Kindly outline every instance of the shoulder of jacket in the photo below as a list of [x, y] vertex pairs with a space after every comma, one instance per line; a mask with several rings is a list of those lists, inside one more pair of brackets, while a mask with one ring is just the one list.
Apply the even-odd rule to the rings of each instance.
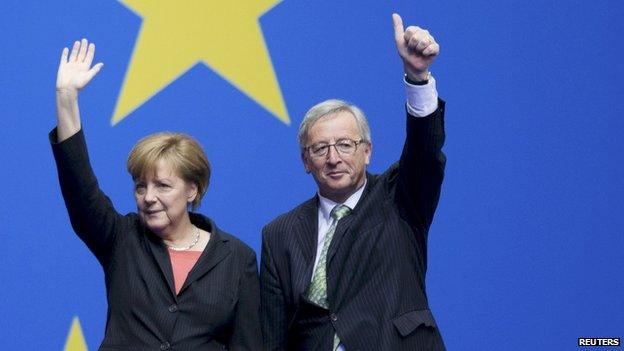
[[263, 235], [276, 235], [272, 233], [280, 232], [296, 223], [303, 216], [313, 208], [316, 209], [317, 203], [317, 199], [316, 194], [315, 196], [301, 203], [292, 209], [286, 212], [279, 215], [263, 227]]

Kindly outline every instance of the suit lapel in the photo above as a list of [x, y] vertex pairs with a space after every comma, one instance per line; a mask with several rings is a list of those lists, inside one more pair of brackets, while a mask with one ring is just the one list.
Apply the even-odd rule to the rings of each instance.
[[298, 216], [299, 220], [293, 231], [297, 239], [298, 244], [301, 249], [306, 264], [313, 263], [316, 253], [317, 248], [318, 226], [318, 199], [316, 196], [309, 200], [302, 206], [301, 211]]
[[296, 259], [292, 261], [293, 267], [293, 272], [298, 272], [299, 274], [293, 278], [294, 291], [298, 293], [302, 293], [306, 291], [311, 279], [317, 247], [318, 229], [318, 197], [316, 196], [303, 204], [298, 216], [298, 220], [293, 229], [293, 234], [296, 238], [296, 244], [302, 255], [303, 263]]
[[165, 281], [166, 281], [170, 291], [174, 297], [176, 296], [174, 283], [173, 278], [173, 273], [169, 255], [166, 248], [162, 243], [159, 237], [149, 231], [150, 230], [145, 229], [145, 234], [145, 238], [146, 236], [149, 249], [158, 265]]
[[366, 187], [354, 209], [352, 209], [351, 213], [339, 221], [333, 236], [332, 241], [328, 250], [327, 263], [329, 266], [340, 245], [352, 224], [357, 220], [361, 221], [368, 218], [364, 218], [370, 214], [363, 216], [366, 200], [369, 194], [372, 185], [375, 181], [371, 175], [367, 173], [367, 183]]
[[180, 294], [191, 284], [205, 275], [226, 258], [230, 253], [230, 249], [227, 240], [222, 237], [217, 229], [211, 236], [210, 242], [195, 265], [191, 270], [180, 291]]
[[343, 238], [356, 217], [356, 213], [354, 211], [339, 221], [335, 231], [331, 242], [328, 251], [327, 264], [330, 264], [340, 244], [343, 240]]
[[210, 240], [206, 248], [205, 248], [198, 261], [190, 271], [180, 291], [180, 294], [191, 284], [209, 272], [222, 261], [231, 253], [228, 241], [221, 233], [220, 229], [210, 220], [204, 220], [204, 218], [192, 216], [192, 222], [199, 227], [210, 232], [211, 236]]
[[[220, 231], [212, 221], [208, 219], [204, 219], [202, 216], [191, 213], [191, 220], [194, 224], [203, 229], [211, 232], [211, 238], [207, 246], [197, 262], [190, 272], [185, 282], [180, 291], [181, 294], [188, 285], [200, 278], [211, 270], [230, 254], [229, 244], [227, 244], [228, 240], [223, 237]], [[159, 237], [144, 228], [145, 235], [148, 246], [167, 284], [172, 295], [176, 298], [175, 287], [173, 279], [173, 272], [169, 255], [166, 248], [162, 243]]]

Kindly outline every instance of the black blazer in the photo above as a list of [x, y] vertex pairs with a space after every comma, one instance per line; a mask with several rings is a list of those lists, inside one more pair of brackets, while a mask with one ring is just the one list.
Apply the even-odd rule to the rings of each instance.
[[212, 233], [209, 243], [188, 276], [179, 294], [175, 293], [172, 269], [168, 252], [157, 237], [142, 225], [137, 214], [133, 213], [123, 216], [116, 212], [111, 202], [100, 189], [90, 165], [82, 131], [60, 143], [56, 143], [55, 129], [50, 134], [62, 192], [74, 230], [94, 254], [103, 267], [105, 278], [108, 305], [106, 331], [100, 350], [261, 350], [261, 337], [259, 321], [259, 284], [255, 252], [238, 239], [222, 231], [208, 218], [198, 214], [190, 213], [192, 223]]
[[333, 336], [336, 332], [347, 351], [362, 350], [445, 350], [444, 344], [428, 305], [425, 289], [425, 278], [427, 263], [427, 235], [439, 198], [445, 163], [445, 157], [441, 150], [444, 142], [444, 102], [440, 100], [438, 109], [431, 115], [421, 118], [407, 117], [407, 136], [400, 160], [381, 175], [367, 174], [367, 185], [361, 198], [353, 211], [339, 222], [328, 252], [327, 282], [329, 310], [318, 307], [305, 298], [312, 275], [317, 243], [318, 200], [316, 196], [277, 218], [264, 228], [261, 264], [261, 318], [266, 350], [331, 350]]

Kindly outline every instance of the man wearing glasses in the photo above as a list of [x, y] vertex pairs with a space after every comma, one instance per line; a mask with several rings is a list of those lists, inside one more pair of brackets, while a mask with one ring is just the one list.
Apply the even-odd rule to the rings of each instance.
[[359, 108], [339, 100], [330, 100], [319, 103], [307, 112], [301, 124], [298, 137], [305, 170], [312, 175], [318, 186], [318, 194], [289, 212], [278, 217], [263, 229], [261, 268], [261, 317], [266, 350], [444, 350], [444, 344], [428, 305], [425, 289], [427, 234], [438, 202], [446, 158], [441, 150], [444, 140], [443, 120], [444, 102], [438, 99], [434, 80], [429, 71], [429, 66], [439, 53], [439, 46], [426, 30], [411, 26], [404, 30], [401, 17], [394, 13], [393, 18], [397, 50], [404, 64], [407, 98], [407, 136], [400, 160], [379, 176], [365, 172], [373, 149], [367, 119]]

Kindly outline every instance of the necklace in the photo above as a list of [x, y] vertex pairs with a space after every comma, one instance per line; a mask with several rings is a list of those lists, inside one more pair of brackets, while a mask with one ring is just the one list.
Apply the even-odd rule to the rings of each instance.
[[198, 227], [194, 226], [195, 237], [193, 241], [189, 245], [181, 247], [179, 247], [171, 245], [164, 243], [166, 247], [167, 247], [175, 251], [187, 251], [194, 247], [198, 242], [200, 237], [200, 232]]

